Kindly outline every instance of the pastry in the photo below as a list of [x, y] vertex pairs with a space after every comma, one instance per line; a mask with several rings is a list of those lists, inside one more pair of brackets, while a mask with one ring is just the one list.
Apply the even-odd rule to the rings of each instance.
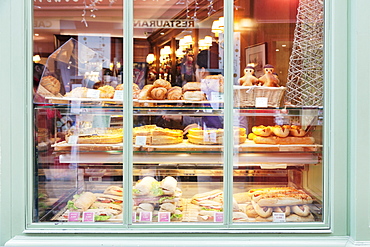
[[315, 139], [312, 137], [292, 137], [290, 136], [283, 138], [275, 136], [271, 136], [267, 137], [256, 136], [253, 140], [256, 144], [260, 144], [285, 145], [294, 145], [292, 144], [301, 145], [311, 145], [315, 143]]
[[40, 83], [44, 88], [50, 92], [55, 95], [59, 93], [61, 88], [61, 84], [59, 80], [52, 76], [46, 76], [42, 78]]
[[255, 135], [260, 136], [265, 136], [263, 137], [270, 136], [272, 131], [271, 132], [271, 128], [267, 126], [268, 127], [261, 125], [260, 126], [256, 126], [252, 127], [252, 131]]
[[288, 136], [290, 132], [289, 128], [284, 127], [286, 126], [281, 126], [277, 125], [271, 127], [272, 131], [274, 134], [275, 135], [279, 137], [286, 137]]
[[138, 99], [141, 100], [146, 100], [151, 99], [151, 95], [150, 94], [152, 90], [155, 87], [152, 85], [145, 85], [142, 89], [138, 95]]
[[123, 84], [118, 84], [115, 89], [116, 90], [123, 90]]
[[71, 91], [67, 93], [66, 93], [65, 97], [76, 98], [86, 98], [87, 96], [88, 89], [85, 87], [78, 87], [76, 88], [75, 88]]
[[156, 79], [158, 80], [154, 81], [153, 86], [156, 87], [163, 87], [168, 90], [169, 89], [171, 88], [171, 83], [163, 79]]
[[254, 75], [255, 69], [254, 71], [254, 67], [250, 66], [247, 66], [244, 70], [244, 76], [237, 80], [241, 86], [250, 86], [257, 85], [259, 81]]
[[166, 88], [162, 87], [156, 87], [152, 89], [150, 95], [152, 99], [157, 100], [164, 100], [166, 96], [167, 90]]
[[170, 88], [167, 92], [167, 99], [170, 100], [180, 100], [182, 97], [182, 88], [177, 86]]
[[108, 85], [106, 85], [97, 89], [100, 91], [100, 98], [108, 98], [113, 99], [115, 91], [113, 87]]
[[301, 137], [305, 136], [306, 132], [306, 131], [301, 128], [300, 126], [292, 125], [290, 126], [288, 126], [288, 127], [290, 131], [290, 135], [297, 137]]
[[187, 91], [183, 94], [183, 98], [184, 100], [195, 101], [200, 101], [205, 100], [205, 96], [203, 92], [201, 91]]
[[200, 91], [201, 89], [201, 83], [199, 82], [186, 82], [188, 83], [184, 84], [183, 88], [183, 92], [190, 91]]

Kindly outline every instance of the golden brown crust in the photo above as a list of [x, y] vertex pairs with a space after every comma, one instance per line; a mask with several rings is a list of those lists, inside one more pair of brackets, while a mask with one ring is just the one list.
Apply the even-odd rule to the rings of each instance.
[[180, 100], [182, 97], [182, 88], [177, 86], [170, 88], [167, 92], [167, 99], [170, 100]]
[[205, 100], [205, 96], [203, 92], [201, 91], [186, 91], [183, 95], [184, 100], [196, 101], [200, 101]]
[[283, 138], [275, 136], [271, 136], [267, 137], [256, 136], [253, 140], [256, 144], [263, 144], [282, 145], [294, 145], [292, 144], [301, 145], [310, 145], [314, 144], [315, 140], [313, 137], [290, 137], [290, 136]]
[[286, 137], [288, 136], [290, 132], [289, 128], [287, 128], [283, 126], [276, 125], [271, 127], [272, 131], [274, 134], [275, 135], [279, 137]]
[[309, 195], [304, 192], [300, 190], [292, 190], [290, 191], [271, 192], [265, 193], [260, 193], [262, 194], [257, 193], [253, 194], [252, 199], [252, 201], [257, 203], [260, 206], [274, 207], [279, 206], [290, 206], [297, 205], [308, 204], [312, 203], [312, 199]]
[[152, 99], [157, 100], [164, 100], [166, 96], [167, 90], [166, 88], [162, 87], [157, 87], [152, 89], [150, 94]]
[[168, 90], [169, 89], [171, 88], [171, 83], [163, 79], [156, 79], [158, 80], [154, 81], [153, 86], [156, 87], [163, 87]]
[[154, 87], [153, 85], [145, 85], [142, 89], [140, 93], [138, 95], [138, 99], [141, 100], [146, 100], [151, 99], [150, 94], [150, 93]]
[[199, 82], [187, 82], [183, 87], [183, 92], [190, 91], [200, 91], [201, 89], [201, 83]]
[[55, 95], [59, 93], [61, 88], [61, 84], [59, 80], [52, 76], [46, 76], [42, 78], [40, 83], [44, 88], [50, 92]]
[[123, 90], [123, 84], [118, 84], [115, 89], [116, 90]]
[[112, 99], [114, 96], [115, 91], [113, 87], [109, 85], [106, 85], [97, 89], [100, 91], [100, 98], [108, 98]]
[[255, 135], [259, 136], [263, 136], [265, 137], [270, 136], [272, 132], [270, 127], [269, 126], [265, 126], [261, 125], [260, 126], [256, 126], [252, 127], [252, 131]]

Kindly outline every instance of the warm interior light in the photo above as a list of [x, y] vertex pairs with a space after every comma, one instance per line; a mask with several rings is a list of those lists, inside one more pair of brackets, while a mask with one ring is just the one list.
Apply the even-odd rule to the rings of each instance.
[[33, 62], [38, 63], [41, 61], [40, 55], [34, 55], [33, 58]]
[[190, 35], [186, 35], [185, 37], [184, 35], [185, 44], [188, 45], [192, 44], [193, 40], [192, 41], [192, 36]]
[[149, 53], [146, 58], [146, 62], [149, 64], [150, 64], [154, 63], [155, 59], [155, 57], [153, 53]]
[[162, 49], [164, 49], [163, 54], [166, 55], [170, 55], [172, 53], [171, 50], [170, 46], [166, 46]]
[[205, 36], [204, 41], [205, 39], [205, 44], [209, 46], [212, 46], [212, 37], [210, 36]]
[[224, 28], [224, 17], [220, 17], [219, 20], [219, 27], [222, 31]]

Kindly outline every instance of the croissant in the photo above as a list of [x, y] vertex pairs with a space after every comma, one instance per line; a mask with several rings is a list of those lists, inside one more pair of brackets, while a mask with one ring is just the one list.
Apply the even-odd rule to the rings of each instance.
[[167, 99], [172, 100], [180, 100], [182, 96], [182, 88], [177, 86], [175, 86], [168, 90], [167, 95]]
[[97, 89], [100, 91], [100, 98], [113, 98], [114, 96], [115, 90], [112, 86], [106, 85]]
[[169, 89], [171, 88], [171, 83], [163, 79], [156, 79], [158, 80], [154, 81], [153, 86], [156, 87], [163, 87], [168, 90]]
[[163, 87], [157, 87], [152, 89], [150, 94], [152, 99], [157, 100], [161, 100], [165, 99], [167, 91], [167, 89]]
[[155, 87], [152, 85], [145, 85], [141, 91], [138, 95], [138, 99], [141, 100], [146, 100], [150, 99], [150, 94], [152, 90]]

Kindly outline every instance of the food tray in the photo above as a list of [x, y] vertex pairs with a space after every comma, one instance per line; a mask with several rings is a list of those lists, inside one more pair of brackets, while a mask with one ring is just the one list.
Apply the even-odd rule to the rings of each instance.
[[234, 107], [260, 107], [256, 103], [256, 98], [267, 98], [267, 107], [279, 107], [285, 91], [287, 87], [274, 87], [254, 86], [234, 86]]

